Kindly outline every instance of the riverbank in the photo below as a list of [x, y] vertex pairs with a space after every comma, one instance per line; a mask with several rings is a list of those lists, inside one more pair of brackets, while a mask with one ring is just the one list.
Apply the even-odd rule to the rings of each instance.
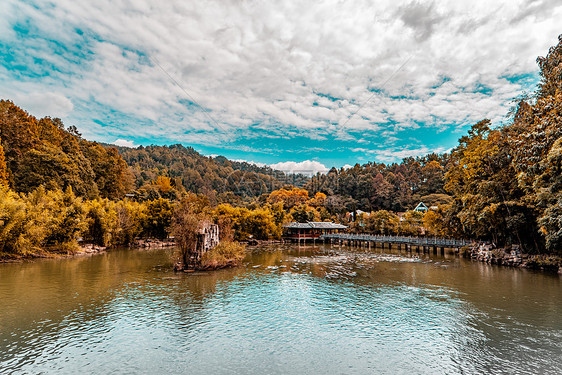
[[261, 240], [252, 239], [245, 241], [246, 245], [251, 246], [266, 245], [281, 244], [285, 242], [282, 240]]
[[[84, 256], [104, 253], [118, 247], [116, 246], [105, 247], [94, 244], [81, 244], [78, 250], [72, 252], [40, 251], [24, 255], [4, 253], [0, 253], [0, 263], [8, 263], [29, 261], [30, 260], [44, 258], [63, 258]], [[150, 239], [140, 239], [129, 245], [128, 247], [133, 249], [150, 248], [161, 248], [175, 246], [175, 242], [173, 238], [162, 240], [148, 238]]]
[[516, 267], [554, 272], [562, 274], [562, 257], [554, 255], [547, 255], [543, 254], [539, 255], [522, 253], [518, 247], [514, 246], [510, 248], [494, 248], [489, 244], [481, 244], [471, 247], [463, 253], [464, 256], [476, 261], [492, 264], [511, 267]]

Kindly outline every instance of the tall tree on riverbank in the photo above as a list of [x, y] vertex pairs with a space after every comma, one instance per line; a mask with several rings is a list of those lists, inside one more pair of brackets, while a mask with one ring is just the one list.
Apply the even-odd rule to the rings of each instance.
[[540, 69], [541, 80], [536, 95], [536, 103], [521, 99], [516, 110], [513, 123], [509, 128], [511, 132], [511, 143], [514, 156], [514, 165], [518, 173], [518, 182], [526, 194], [524, 198], [525, 203], [533, 207], [538, 217], [539, 231], [544, 238], [547, 252], [562, 251], [562, 233], [560, 225], [562, 221], [562, 157], [562, 34], [557, 46], [552, 47], [546, 57], [539, 57], [537, 61]]
[[501, 245], [520, 244], [528, 251], [553, 253], [561, 250], [562, 245], [562, 35], [558, 45], [550, 49], [548, 55], [537, 59], [540, 70], [541, 81], [533, 99], [519, 100], [511, 124], [492, 129], [488, 120], [481, 121], [473, 126], [468, 135], [459, 139], [459, 145], [452, 152], [444, 187], [454, 196], [455, 201], [446, 216], [458, 219], [464, 235], [491, 240]]

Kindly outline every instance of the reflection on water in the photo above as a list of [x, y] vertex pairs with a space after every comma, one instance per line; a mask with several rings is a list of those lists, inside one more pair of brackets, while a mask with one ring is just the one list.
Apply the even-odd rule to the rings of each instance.
[[314, 374], [339, 373], [562, 373], [562, 284], [559, 276], [469, 262], [451, 255], [431, 257], [384, 251], [333, 247], [299, 247], [278, 245], [254, 250], [243, 267], [200, 274], [176, 274], [170, 271], [169, 249], [141, 251], [122, 250], [90, 257], [0, 265], [0, 373], [162, 373], [271, 374], [301, 373]]

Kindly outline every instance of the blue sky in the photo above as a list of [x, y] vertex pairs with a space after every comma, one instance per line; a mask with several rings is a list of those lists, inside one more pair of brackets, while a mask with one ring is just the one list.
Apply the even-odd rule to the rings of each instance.
[[68, 125], [76, 125], [87, 139], [127, 145], [184, 143], [206, 154], [275, 165], [279, 169], [322, 169], [372, 161], [391, 162], [407, 157], [449, 150], [472, 124], [485, 117], [497, 124], [507, 120], [506, 115], [515, 98], [534, 89], [539, 79], [535, 58], [546, 53], [561, 32], [562, 6], [558, 1], [458, 1], [308, 1], [267, 2], [259, 1], [158, 1], [154, 0], [40, 1], [3, 0], [0, 6], [0, 98], [10, 99], [34, 115], [60, 117]]

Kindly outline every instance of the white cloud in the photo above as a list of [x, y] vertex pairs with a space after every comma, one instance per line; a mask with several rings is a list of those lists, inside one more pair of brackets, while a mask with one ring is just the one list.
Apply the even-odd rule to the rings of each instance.
[[139, 146], [140, 145], [136, 145], [133, 141], [129, 140], [121, 139], [117, 139], [112, 143], [115, 145], [124, 147], [135, 148]]
[[54, 92], [30, 92], [28, 93], [16, 93], [13, 97], [9, 98], [14, 100], [15, 103], [23, 108], [30, 113], [38, 117], [50, 116], [53, 117], [65, 117], [73, 110], [74, 106], [70, 99], [60, 93]]
[[[45, 6], [39, 1], [35, 6], [9, 0], [0, 9], [9, 16], [0, 20], [0, 43], [11, 46], [11, 53], [33, 73], [28, 80], [16, 81], [0, 78], [0, 95], [12, 98], [35, 114], [65, 117], [78, 125], [85, 136], [101, 139], [109, 137], [104, 118], [116, 113], [147, 121], [134, 130], [137, 136], [148, 139], [165, 137], [174, 141], [212, 145], [230, 143], [250, 137], [292, 137], [298, 135], [320, 140], [330, 136], [340, 140], [365, 141], [352, 136], [349, 131], [372, 132], [381, 136], [373, 143], [386, 144], [390, 129], [393, 142], [406, 137], [409, 129], [424, 126], [440, 129], [473, 123], [485, 117], [500, 122], [514, 98], [524, 90], [532, 90], [534, 82], [508, 78], [536, 74], [536, 56], [545, 54], [561, 31], [562, 5], [559, 1], [504, 0], [491, 3], [487, 0], [435, 1], [388, 0], [343, 2], [336, 0], [325, 1], [245, 2], [219, 0], [200, 2], [146, 0], [139, 2], [104, 0], [89, 2], [58, 0]], [[38, 31], [20, 38], [12, 29], [16, 23], [33, 25]], [[110, 139], [129, 135], [133, 124], [112, 126]], [[0, 67], [0, 77], [10, 77], [8, 67]], [[70, 51], [60, 51], [53, 39], [69, 47]], [[205, 110], [191, 102], [193, 97]]]
[[379, 162], [390, 163], [395, 162], [399, 162], [403, 159], [409, 157], [417, 157], [426, 155], [432, 153], [437, 153], [450, 152], [450, 149], [445, 150], [445, 148], [439, 147], [441, 148], [431, 149], [426, 146], [409, 146], [398, 148], [394, 147], [390, 148], [369, 150], [362, 148], [354, 148], [352, 151], [366, 155], [374, 156]]
[[329, 170], [325, 165], [317, 161], [313, 160], [304, 160], [306, 161], [299, 162], [289, 161], [276, 163], [270, 165], [271, 168], [282, 171], [288, 174], [302, 174], [310, 176], [319, 173], [327, 173]]

